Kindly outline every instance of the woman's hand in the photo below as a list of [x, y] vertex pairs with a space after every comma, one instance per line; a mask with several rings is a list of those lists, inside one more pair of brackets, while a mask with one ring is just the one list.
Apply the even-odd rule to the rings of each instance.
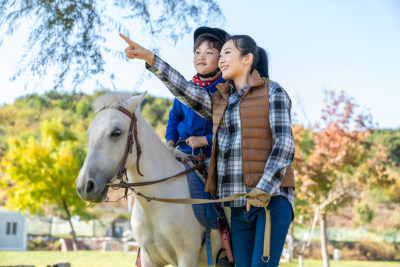
[[135, 58], [143, 60], [145, 60], [151, 67], [154, 63], [154, 54], [150, 51], [146, 49], [138, 44], [132, 41], [127, 37], [120, 33], [120, 37], [125, 40], [128, 44], [129, 45], [124, 51], [126, 55], [129, 59], [135, 59]]
[[256, 207], [264, 207], [268, 205], [271, 196], [270, 195], [270, 194], [260, 189], [256, 188], [255, 188], [248, 194], [251, 196], [246, 196], [246, 202], [247, 200], [246, 209], [248, 211], [250, 211], [251, 205], [255, 206]]
[[193, 150], [197, 148], [202, 147], [208, 145], [207, 141], [206, 136], [192, 136], [186, 139], [186, 144], [190, 146], [192, 149]]

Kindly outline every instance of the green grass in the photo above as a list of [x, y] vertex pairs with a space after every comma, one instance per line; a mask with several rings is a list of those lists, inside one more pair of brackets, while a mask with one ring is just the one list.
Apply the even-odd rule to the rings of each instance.
[[[400, 267], [400, 262], [377, 261], [335, 261], [331, 260], [330, 263], [330, 267]], [[303, 260], [303, 266], [306, 267], [321, 267], [322, 265], [322, 261], [320, 260]], [[290, 263], [282, 263], [278, 266], [283, 267], [299, 267], [297, 259], [294, 262]]]
[[136, 259], [136, 254], [127, 254], [123, 252], [111, 252], [89, 251], [68, 252], [64, 253], [60, 251], [37, 251], [15, 252], [10, 252], [0, 251], [0, 266], [9, 265], [17, 265], [28, 264], [33, 265], [36, 267], [45, 267], [49, 264], [61, 261], [66, 261], [71, 263], [71, 267], [89, 267], [93, 266], [100, 267], [133, 267]]
[[[46, 267], [47, 264], [54, 263], [60, 261], [67, 261], [71, 263], [71, 267], [116, 267], [133, 267], [136, 259], [136, 254], [134, 253], [126, 254], [122, 252], [109, 252], [89, 251], [69, 252], [65, 253], [56, 251], [38, 251], [16, 252], [10, 252], [0, 251], [0, 266], [9, 265], [17, 265], [28, 264], [35, 265], [35, 267]], [[400, 262], [368, 261], [330, 261], [330, 267], [400, 267]], [[322, 262], [319, 260], [304, 260], [304, 267], [318, 267], [322, 266]], [[298, 263], [297, 260], [291, 263], [283, 263], [279, 265], [282, 267], [297, 267]]]

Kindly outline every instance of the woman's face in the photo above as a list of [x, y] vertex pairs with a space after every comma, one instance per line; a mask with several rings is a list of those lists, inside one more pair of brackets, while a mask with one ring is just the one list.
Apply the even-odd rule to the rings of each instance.
[[210, 73], [214, 71], [218, 68], [219, 52], [217, 49], [213, 48], [209, 45], [208, 41], [203, 41], [200, 45], [195, 51], [194, 54], [193, 63], [195, 68], [198, 73], [202, 74], [206, 74]]
[[225, 43], [221, 50], [219, 62], [219, 67], [222, 73], [222, 77], [227, 80], [233, 80], [237, 77], [241, 76], [246, 73], [250, 71], [247, 61], [246, 56], [242, 56], [241, 53], [234, 44], [232, 40]]

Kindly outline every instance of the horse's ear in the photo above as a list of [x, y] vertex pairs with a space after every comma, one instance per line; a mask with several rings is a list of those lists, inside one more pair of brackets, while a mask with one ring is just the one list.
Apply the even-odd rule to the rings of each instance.
[[147, 93], [147, 91], [144, 92], [144, 93], [140, 95], [134, 96], [130, 98], [124, 102], [124, 106], [126, 106], [130, 112], [134, 112], [139, 106], [140, 104], [143, 100]]

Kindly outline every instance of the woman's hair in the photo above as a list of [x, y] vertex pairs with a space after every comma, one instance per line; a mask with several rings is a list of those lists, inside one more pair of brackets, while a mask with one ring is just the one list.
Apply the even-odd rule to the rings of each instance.
[[219, 51], [222, 49], [223, 43], [222, 43], [216, 39], [210, 36], [199, 36], [196, 40], [194, 44], [193, 50], [196, 51], [199, 46], [200, 46], [203, 41], [207, 41], [210, 47], [215, 49]]
[[253, 63], [251, 67], [251, 73], [255, 68], [259, 73], [262, 78], [263, 77], [269, 78], [268, 65], [268, 55], [266, 51], [262, 48], [258, 47], [254, 39], [247, 35], [234, 35], [227, 41], [232, 40], [236, 48], [240, 51], [242, 56], [252, 53], [253, 55]]

